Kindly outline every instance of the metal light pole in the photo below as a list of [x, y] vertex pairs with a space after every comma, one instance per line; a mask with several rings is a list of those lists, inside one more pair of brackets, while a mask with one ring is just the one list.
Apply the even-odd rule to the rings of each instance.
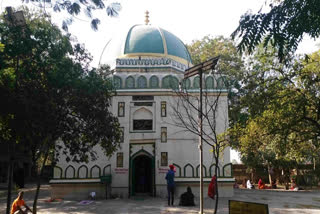
[[202, 142], [203, 136], [203, 113], [202, 109], [203, 101], [202, 97], [203, 87], [203, 72], [214, 69], [219, 59], [219, 57], [215, 57], [208, 60], [204, 62], [194, 66], [186, 70], [184, 75], [184, 79], [188, 78], [195, 75], [199, 75], [200, 79], [200, 87], [199, 94], [200, 98], [199, 102], [199, 112], [198, 116], [199, 120], [199, 142], [198, 149], [199, 147], [200, 175], [200, 209], [199, 214], [203, 214], [203, 140]]
[[198, 144], [199, 149], [200, 167], [200, 213], [202, 214], [203, 212], [203, 143], [202, 139], [203, 135], [203, 115], [202, 117], [203, 112], [203, 108], [202, 106], [203, 102], [202, 98], [203, 80], [203, 75], [202, 68], [199, 69], [200, 85], [200, 89], [199, 94], [200, 98], [199, 111], [199, 146]]
[[[7, 207], [6, 214], [10, 213], [11, 202], [11, 198], [12, 182], [13, 175], [14, 159], [15, 161], [14, 154], [14, 143], [10, 142], [8, 146], [8, 151], [9, 155], [8, 160], [9, 161], [8, 168], [8, 183], [7, 202]], [[18, 11], [14, 12], [13, 11], [11, 7], [6, 7], [6, 9], [7, 15], [5, 15], [5, 19], [8, 24], [12, 26], [17, 26], [24, 27], [26, 24], [23, 13], [22, 11]], [[17, 57], [16, 68], [16, 84], [15, 88], [17, 91], [18, 83], [18, 73], [19, 61], [19, 57]]]

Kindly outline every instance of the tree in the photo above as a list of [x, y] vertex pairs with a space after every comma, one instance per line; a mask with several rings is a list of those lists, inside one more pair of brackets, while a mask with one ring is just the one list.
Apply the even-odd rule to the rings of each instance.
[[267, 47], [269, 43], [277, 49], [278, 57], [281, 61], [285, 61], [287, 54], [291, 55], [296, 50], [304, 35], [308, 35], [312, 38], [318, 38], [320, 34], [320, 29], [319, 25], [320, 19], [319, 6], [320, 8], [320, 2], [316, 0], [285, 0], [279, 1], [273, 0], [269, 0], [270, 4], [269, 5], [270, 10], [266, 13], [262, 12], [262, 8], [256, 15], [248, 12], [241, 17], [239, 25], [236, 30], [232, 34], [233, 38], [239, 37], [240, 41], [237, 47], [240, 52], [244, 52], [246, 50], [252, 54], [258, 44], [263, 43], [264, 47]]
[[[224, 109], [227, 106], [235, 106], [232, 104], [237, 102], [237, 99], [235, 95], [240, 86], [236, 76], [243, 74], [239, 71], [243, 68], [243, 62], [240, 55], [238, 54], [234, 43], [230, 40], [221, 36], [215, 37], [208, 35], [199, 40], [195, 40], [187, 46], [194, 64], [197, 64], [207, 60], [213, 57], [219, 56], [219, 60], [215, 72], [213, 72], [206, 77], [210, 76], [215, 84], [215, 91], [210, 91], [210, 86], [205, 84], [204, 87], [203, 100], [203, 109], [202, 111], [198, 109], [199, 98], [197, 94], [192, 93], [186, 88], [186, 84], [183, 85], [183, 90], [178, 93], [178, 102], [172, 107], [174, 111], [174, 123], [179, 127], [199, 136], [201, 135], [198, 126], [198, 120], [197, 118], [201, 111], [203, 118], [203, 142], [211, 147], [212, 155], [216, 165], [215, 168], [215, 174], [218, 175], [219, 158], [221, 157], [221, 153], [228, 144], [228, 137], [224, 132], [228, 126], [228, 115], [235, 110], [229, 107], [229, 111]], [[218, 186], [216, 190], [217, 194], [215, 205], [215, 214], [218, 209], [219, 197]], [[227, 101], [223, 98], [226, 92], [229, 95]]]
[[273, 136], [269, 131], [270, 126], [266, 127], [261, 118], [266, 111], [271, 102], [277, 97], [279, 90], [283, 90], [283, 86], [279, 78], [281, 73], [285, 72], [282, 65], [275, 59], [274, 55], [276, 51], [272, 48], [264, 49], [262, 45], [260, 45], [252, 56], [247, 59], [246, 68], [238, 81], [241, 81], [241, 87], [237, 94], [239, 98], [235, 114], [240, 116], [232, 118], [234, 120], [230, 124], [229, 134], [232, 147], [240, 152], [242, 161], [245, 165], [254, 170], [256, 168], [263, 165], [267, 165], [271, 166], [274, 161], [276, 156], [272, 142], [279, 140], [278, 136]]
[[22, 2], [29, 3], [29, 2], [36, 3], [38, 7], [40, 7], [46, 14], [46, 10], [53, 9], [53, 11], [58, 13], [64, 10], [70, 14], [70, 18], [62, 21], [62, 29], [68, 32], [68, 26], [73, 22], [75, 18], [83, 13], [87, 18], [91, 20], [91, 27], [94, 31], [98, 30], [98, 26], [101, 22], [99, 18], [95, 17], [94, 11], [99, 10], [106, 9], [107, 16], [113, 17], [117, 17], [121, 8], [120, 3], [111, 3], [107, 6], [105, 5], [104, 0], [47, 0], [21, 0]]
[[[215, 92], [210, 91], [210, 89], [205, 87], [203, 97], [203, 108], [199, 108], [201, 98], [197, 94], [190, 92], [188, 88], [184, 88], [180, 91], [177, 91], [177, 98], [176, 103], [172, 105], [173, 113], [173, 117], [172, 117], [174, 125], [195, 135], [201, 137], [203, 142], [211, 147], [212, 155], [215, 164], [215, 175], [218, 175], [219, 160], [224, 149], [227, 145], [227, 137], [224, 133], [228, 126], [228, 119], [227, 100], [222, 98], [223, 93], [225, 93], [222, 87]], [[216, 184], [216, 189], [215, 214], [217, 211], [219, 199], [218, 185]], [[217, 78], [222, 76], [218, 74], [213, 74], [209, 76], [217, 80]], [[198, 117], [200, 114], [203, 122], [201, 126]], [[201, 149], [204, 149], [203, 145]]]
[[231, 76], [232, 75], [236, 76], [239, 70], [243, 69], [243, 62], [240, 55], [238, 53], [234, 42], [231, 40], [222, 36], [214, 37], [210, 35], [208, 35], [199, 40], [193, 40], [190, 44], [186, 45], [191, 56], [193, 64], [198, 64], [209, 59], [213, 57], [220, 56], [219, 60], [219, 64], [218, 64], [220, 72], [227, 73]]
[[[26, 26], [16, 26], [2, 20], [0, 24], [0, 36], [1, 42], [4, 46], [3, 54], [0, 55], [1, 66], [0, 71], [0, 98], [7, 101], [6, 105], [1, 105], [0, 110], [1, 134], [2, 142], [10, 146], [10, 153], [14, 154], [14, 147], [26, 146], [33, 154], [34, 160], [42, 159], [38, 174], [38, 184], [33, 207], [36, 214], [37, 201], [40, 185], [40, 178], [42, 174], [44, 165], [48, 157], [49, 153], [57, 149], [66, 154], [68, 160], [85, 162], [92, 158], [96, 158], [93, 146], [100, 145], [106, 156], [111, 156], [118, 149], [121, 136], [118, 120], [109, 111], [111, 97], [113, 93], [111, 83], [108, 78], [109, 68], [104, 66], [99, 69], [89, 68], [91, 57], [80, 44], [71, 45], [69, 35], [62, 35], [59, 29], [48, 21], [44, 16], [37, 14], [31, 14], [26, 11]], [[62, 144], [57, 145], [58, 139]], [[11, 208], [9, 203], [7, 211]], [[9, 194], [8, 201], [11, 199]]]
[[285, 169], [296, 168], [299, 163], [303, 163], [317, 159], [319, 155], [318, 132], [319, 117], [318, 86], [317, 82], [318, 76], [318, 64], [319, 60], [318, 53], [309, 56], [307, 59], [297, 58], [291, 61], [291, 67], [283, 65], [276, 60], [273, 53], [275, 50], [269, 49], [269, 52], [264, 52], [261, 47], [256, 53], [255, 58], [251, 65], [252, 70], [247, 77], [244, 86], [243, 94], [240, 100], [241, 111], [245, 113], [247, 119], [243, 121], [240, 120], [229, 130], [233, 147], [238, 149], [241, 152], [242, 160], [245, 164], [253, 168], [262, 164], [272, 167]]
[[217, 67], [218, 72], [224, 75], [228, 78], [225, 83], [227, 87], [228, 93], [228, 102], [230, 123], [233, 123], [238, 117], [239, 112], [237, 102], [238, 104], [238, 94], [241, 87], [241, 80], [243, 80], [244, 68], [244, 63], [240, 55], [237, 51], [235, 43], [231, 40], [222, 36], [214, 37], [208, 35], [199, 40], [193, 40], [191, 44], [187, 45], [189, 51], [193, 62], [195, 64], [205, 61], [215, 56], [219, 56], [219, 61]]

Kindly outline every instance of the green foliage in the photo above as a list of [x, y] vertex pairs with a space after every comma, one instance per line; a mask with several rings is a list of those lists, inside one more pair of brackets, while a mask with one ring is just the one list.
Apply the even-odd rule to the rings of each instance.
[[222, 75], [226, 77], [225, 82], [224, 82], [227, 87], [229, 91], [228, 95], [229, 107], [229, 112], [230, 122], [232, 123], [240, 117], [239, 113], [240, 114], [238, 102], [238, 96], [242, 86], [240, 80], [244, 79], [242, 75], [244, 74], [244, 63], [241, 57], [237, 51], [235, 44], [232, 40], [225, 38], [221, 36], [217, 37], [213, 37], [209, 35], [204, 37], [200, 40], [194, 40], [191, 44], [187, 45], [187, 47], [190, 53], [192, 60], [195, 65], [199, 63], [207, 60], [213, 57], [220, 56], [218, 64], [216, 70]]
[[3, 52], [4, 48], [4, 44], [1, 44], [0, 42], [0, 52]]
[[55, 147], [55, 143], [60, 138], [63, 142], [62, 152], [67, 155], [68, 160], [79, 161], [88, 161], [90, 157], [95, 158], [94, 146], [99, 144], [108, 157], [119, 147], [120, 135], [118, 120], [109, 111], [112, 86], [106, 75], [109, 70], [108, 66], [100, 69], [93, 69], [88, 66], [92, 58], [80, 44], [71, 45], [69, 35], [62, 35], [58, 27], [53, 25], [43, 16], [26, 12], [26, 26], [22, 27], [9, 25], [5, 21], [0, 22], [0, 41], [4, 46], [3, 52], [0, 56], [1, 65], [0, 70], [0, 99], [6, 101], [6, 105], [0, 105], [0, 111], [1, 133], [2, 139], [6, 139], [6, 143], [17, 142], [19, 146], [24, 144], [32, 152], [34, 161], [45, 156], [51, 151], [61, 147]]
[[252, 167], [258, 164], [266, 164], [277, 167], [284, 168], [295, 168], [297, 164], [315, 160], [318, 164], [320, 151], [319, 142], [320, 113], [319, 86], [318, 82], [319, 76], [319, 63], [320, 61], [319, 52], [314, 53], [306, 59], [301, 59], [297, 58], [291, 61], [291, 67], [285, 67], [276, 60], [270, 53], [275, 52], [271, 50], [262, 54], [258, 50], [249, 65], [252, 70], [248, 72], [240, 101], [240, 109], [247, 115], [244, 121], [238, 120], [238, 122], [232, 125], [229, 131], [230, 136], [233, 147], [240, 151], [244, 163]]
[[[4, 101], [5, 105], [0, 105], [0, 141], [9, 148], [9, 159], [21, 148], [30, 152], [34, 165], [34, 169], [39, 168], [37, 187], [32, 211], [36, 214], [37, 206], [37, 201], [40, 185], [40, 179], [46, 162], [51, 154], [64, 154], [67, 161], [86, 162], [97, 157], [93, 147], [99, 144], [106, 156], [110, 156], [119, 148], [121, 135], [118, 120], [109, 111], [111, 95], [112, 95], [111, 84], [102, 71], [108, 72], [109, 68], [95, 69], [89, 67], [91, 57], [82, 46], [78, 44], [72, 45], [70, 41], [70, 35], [63, 35], [58, 28], [49, 22], [45, 16], [25, 12], [26, 16], [26, 24], [18, 26], [14, 23], [2, 20], [0, 22], [0, 43], [4, 45], [3, 51], [0, 55], [0, 99]], [[7, 214], [10, 209], [10, 190], [8, 192]], [[11, 191], [10, 181], [8, 187]], [[39, 161], [43, 161], [39, 166]], [[12, 166], [12, 162], [8, 165]]]
[[191, 44], [187, 45], [189, 51], [194, 65], [198, 64], [216, 56], [220, 56], [220, 57], [217, 69], [219, 69], [219, 72], [231, 75], [235, 75], [243, 67], [243, 63], [240, 56], [237, 52], [234, 42], [229, 39], [225, 38], [222, 36], [217, 37], [213, 37], [208, 35], [199, 40], [194, 40]]
[[52, 8], [54, 12], [59, 13], [64, 10], [70, 14], [70, 18], [62, 21], [62, 29], [68, 32], [68, 26], [73, 23], [75, 16], [79, 16], [83, 13], [89, 20], [91, 20], [90, 24], [93, 30], [98, 30], [98, 26], [100, 23], [100, 19], [94, 16], [94, 11], [99, 10], [106, 9], [107, 16], [113, 17], [117, 17], [121, 8], [120, 3], [111, 3], [106, 6], [103, 0], [46, 0], [20, 0], [26, 3], [30, 3], [30, 2], [46, 11], [51, 8]]
[[319, 10], [320, 6], [320, 1], [316, 0], [285, 0], [281, 1], [271, 1], [270, 5], [270, 12], [265, 13], [260, 10], [256, 15], [249, 12], [245, 14], [241, 17], [239, 25], [232, 35], [233, 38], [240, 37], [241, 39], [238, 45], [238, 50], [243, 53], [246, 49], [249, 53], [253, 53], [257, 45], [261, 43], [266, 47], [270, 44], [277, 49], [278, 57], [281, 61], [286, 60], [288, 53], [289, 55], [296, 50], [304, 35], [306, 34], [313, 38], [318, 38], [320, 34], [320, 14]]

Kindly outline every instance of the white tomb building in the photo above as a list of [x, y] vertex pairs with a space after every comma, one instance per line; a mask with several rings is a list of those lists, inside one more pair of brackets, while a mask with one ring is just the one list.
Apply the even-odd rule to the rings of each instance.
[[[110, 158], [106, 157], [98, 146], [96, 150], [99, 158], [95, 161], [81, 164], [69, 162], [64, 162], [65, 158], [61, 158], [54, 168], [54, 175], [50, 182], [52, 189], [52, 198], [59, 198], [83, 199], [88, 197], [90, 193], [95, 192], [97, 198], [114, 197], [127, 197], [144, 194], [154, 196], [166, 197], [167, 193], [165, 176], [168, 169], [168, 165], [173, 164], [176, 168], [175, 179], [177, 196], [184, 192], [187, 186], [191, 186], [192, 190], [196, 197], [199, 197], [199, 159], [198, 136], [177, 127], [172, 121], [173, 113], [172, 104], [178, 96], [175, 90], [179, 90], [179, 83], [184, 77], [184, 71], [193, 65], [188, 50], [182, 41], [173, 34], [161, 28], [146, 24], [133, 26], [125, 34], [114, 39], [108, 44], [104, 56], [108, 58], [101, 60], [109, 63], [113, 69], [113, 80], [116, 90], [116, 94], [112, 99], [112, 106], [111, 110], [118, 118], [123, 131], [123, 141], [119, 150]], [[221, 133], [227, 129], [228, 120], [227, 91], [224, 87], [222, 77], [217, 78], [207, 75], [204, 79], [206, 89], [210, 91], [210, 96], [214, 96], [218, 90], [220, 104], [217, 114], [218, 125], [217, 130]], [[220, 160], [218, 176], [219, 191], [220, 197], [228, 197], [233, 195], [233, 188], [232, 165], [230, 161], [230, 149], [226, 147]], [[215, 163], [211, 151], [211, 147], [205, 144], [203, 148], [204, 178], [204, 194], [207, 198], [207, 187], [214, 173]], [[199, 76], [194, 76], [185, 81], [185, 86], [188, 91], [197, 95], [199, 91]]]

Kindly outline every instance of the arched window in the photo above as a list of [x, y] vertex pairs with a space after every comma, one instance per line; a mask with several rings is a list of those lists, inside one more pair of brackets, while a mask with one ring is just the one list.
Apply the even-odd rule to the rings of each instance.
[[138, 79], [137, 84], [138, 88], [147, 88], [147, 81], [146, 77], [142, 76], [141, 75]]
[[162, 88], [169, 89], [178, 89], [179, 87], [179, 82], [178, 78], [170, 75], [166, 76], [162, 79]]
[[223, 177], [233, 177], [232, 163], [227, 163], [229, 164], [224, 165], [222, 169], [223, 171]]
[[[215, 164], [211, 164], [209, 170], [210, 177], [212, 177], [215, 173], [215, 168], [216, 164], [214, 163]], [[218, 175], [216, 176], [220, 177], [220, 168], [221, 167], [217, 166], [217, 171]]]
[[175, 178], [176, 177], [181, 177], [182, 175], [182, 171], [180, 166], [174, 163], [173, 164], [176, 168]]
[[95, 165], [91, 168], [90, 173], [90, 177], [93, 178], [97, 178], [101, 176], [101, 168], [97, 165]]
[[149, 81], [149, 87], [152, 88], [159, 88], [159, 80], [157, 76], [152, 76]]
[[220, 77], [217, 81], [217, 85], [219, 89], [225, 89], [228, 84], [227, 81], [226, 77]]
[[54, 166], [54, 170], [53, 177], [56, 178], [62, 178], [62, 168], [58, 166]]
[[194, 78], [193, 81], [193, 88], [195, 89], [199, 89], [200, 87], [200, 79], [198, 76]]
[[135, 88], [135, 81], [133, 77], [131, 76], [130, 76], [126, 78], [126, 80], [125, 84], [126, 88], [133, 89], [131, 88]]
[[171, 76], [169, 75], [167, 76], [165, 76], [162, 80], [162, 88], [168, 89], [172, 87], [170, 87], [170, 82]]
[[80, 178], [87, 178], [88, 176], [88, 169], [86, 165], [83, 165], [79, 167], [78, 170], [77, 177]]
[[103, 173], [104, 177], [106, 175], [111, 175], [111, 165], [109, 164], [107, 165], [103, 168]]
[[65, 170], [65, 178], [75, 178], [75, 168], [71, 165], [69, 165]]
[[183, 86], [182, 84], [183, 89], [190, 89], [191, 85], [191, 82], [189, 78], [184, 80], [183, 81]]
[[171, 76], [170, 84], [172, 89], [179, 89], [179, 81], [177, 77]]
[[122, 87], [122, 79], [118, 76], [114, 76], [113, 79], [113, 84], [114, 88], [119, 89], [123, 88]]
[[212, 76], [210, 76], [206, 78], [205, 87], [208, 89], [213, 89], [214, 87], [214, 81]]
[[189, 163], [185, 165], [184, 168], [184, 177], [194, 177], [194, 167]]
[[[200, 163], [196, 168], [196, 177], [200, 177]], [[205, 165], [203, 165], [203, 173], [204, 177], [207, 177], [207, 170]]]

